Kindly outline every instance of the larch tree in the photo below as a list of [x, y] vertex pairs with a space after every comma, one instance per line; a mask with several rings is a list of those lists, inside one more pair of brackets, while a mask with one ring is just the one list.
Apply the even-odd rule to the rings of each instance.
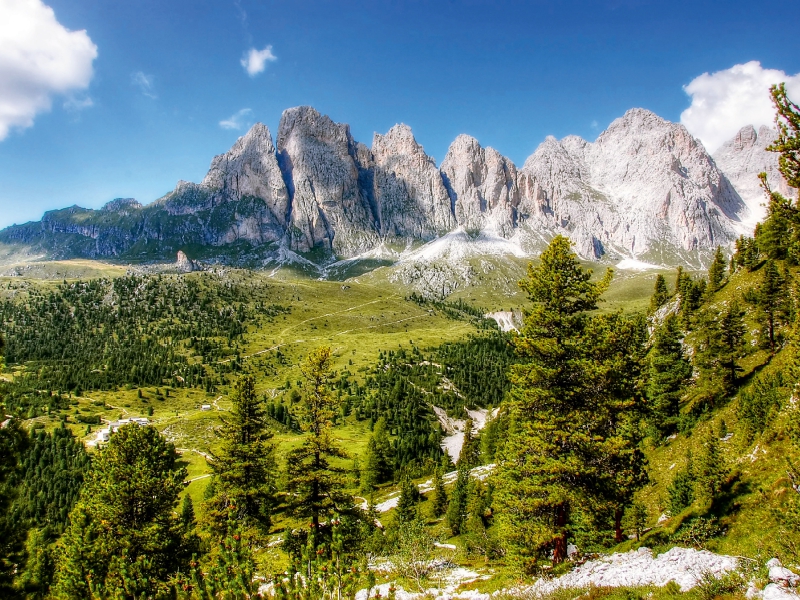
[[303, 393], [297, 416], [305, 436], [302, 445], [287, 454], [287, 490], [289, 494], [288, 506], [294, 515], [311, 518], [312, 535], [316, 546], [321, 518], [330, 519], [336, 514], [352, 509], [352, 497], [344, 492], [345, 484], [344, 469], [332, 464], [331, 459], [347, 457], [347, 453], [338, 445], [331, 432], [338, 402], [329, 390], [335, 374], [333, 368], [333, 357], [330, 347], [319, 347], [311, 352], [300, 368], [304, 381]]

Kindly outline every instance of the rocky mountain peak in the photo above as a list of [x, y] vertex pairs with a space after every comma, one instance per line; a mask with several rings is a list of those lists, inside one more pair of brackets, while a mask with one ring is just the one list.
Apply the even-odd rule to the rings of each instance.
[[790, 198], [797, 198], [797, 191], [789, 187], [778, 169], [778, 154], [766, 150], [777, 138], [777, 130], [762, 125], [757, 131], [751, 124], [739, 130], [733, 138], [725, 143], [714, 153], [713, 158], [718, 167], [722, 169], [748, 208], [748, 214], [743, 221], [751, 227], [766, 216], [766, 197], [758, 178], [759, 172], [766, 172], [770, 188]]

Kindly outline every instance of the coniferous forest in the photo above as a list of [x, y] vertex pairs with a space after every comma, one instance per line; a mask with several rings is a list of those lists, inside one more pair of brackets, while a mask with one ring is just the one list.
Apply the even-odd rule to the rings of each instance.
[[[649, 548], [662, 553], [675, 546], [710, 550], [757, 562], [775, 556], [788, 566], [800, 564], [800, 418], [796, 399], [800, 370], [800, 205], [771, 190], [762, 177], [768, 217], [731, 249], [719, 248], [703, 272], [679, 268], [646, 275], [653, 291], [644, 309], [609, 309], [603, 301], [616, 284], [614, 270], [595, 273], [577, 258], [567, 237], [555, 236], [519, 283], [523, 319], [516, 330], [503, 332], [469, 296], [434, 301], [381, 287], [284, 281], [236, 270], [184, 274], [132, 272], [59, 281], [0, 279], [3, 421], [0, 430], [0, 595], [5, 598], [297, 599], [375, 597], [380, 582], [419, 592], [437, 586], [437, 566], [444, 562], [491, 569], [511, 598], [515, 583], [561, 574], [594, 554]], [[781, 130], [773, 148], [789, 186], [800, 188], [800, 111], [780, 85], [772, 89]], [[706, 579], [694, 593], [699, 599], [742, 596], [761, 573]], [[625, 598], [676, 596], [681, 590], [668, 586], [662, 590], [627, 590]], [[590, 597], [614, 597], [609, 589], [597, 588]]]

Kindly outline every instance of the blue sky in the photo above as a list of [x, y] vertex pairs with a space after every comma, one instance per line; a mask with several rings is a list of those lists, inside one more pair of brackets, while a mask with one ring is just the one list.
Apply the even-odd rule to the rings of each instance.
[[[14, 72], [3, 52], [3, 36], [16, 34], [18, 23], [0, 25], [0, 91], [0, 120], [5, 96], [26, 104], [8, 125], [0, 146], [0, 227], [39, 218], [44, 210], [76, 204], [95, 208], [116, 197], [134, 197], [146, 204], [172, 189], [179, 179], [200, 181], [214, 155], [226, 151], [251, 122], [265, 122], [274, 135], [283, 109], [308, 103], [335, 120], [349, 123], [355, 139], [371, 145], [373, 132], [385, 132], [396, 122], [407, 122], [428, 153], [441, 162], [454, 136], [467, 132], [521, 165], [546, 135], [578, 134], [592, 141], [603, 128], [631, 107], [643, 107], [676, 122], [693, 101], [683, 88], [704, 73], [725, 73], [696, 82], [698, 106], [690, 130], [702, 139], [714, 140], [715, 131], [705, 131], [709, 97], [731, 113], [723, 121], [737, 127], [754, 111], [738, 105], [741, 85], [763, 80], [767, 68], [792, 77], [800, 72], [800, 5], [789, 2], [668, 2], [640, 0], [517, 2], [467, 0], [340, 2], [294, 0], [286, 2], [164, 0], [3, 0], [21, 6], [14, 19], [31, 19], [33, 35], [18, 42], [72, 61], [56, 75], [49, 72], [36, 77], [38, 105], [25, 96], [31, 86], [23, 66]], [[53, 9], [57, 25], [74, 33], [47, 33], [42, 3]], [[248, 73], [246, 56], [251, 50], [261, 52], [264, 70]], [[751, 60], [762, 63], [744, 74], [730, 70]]]

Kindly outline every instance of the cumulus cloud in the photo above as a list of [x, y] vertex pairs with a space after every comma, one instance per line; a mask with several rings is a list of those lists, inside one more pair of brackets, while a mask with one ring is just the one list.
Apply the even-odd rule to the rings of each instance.
[[758, 60], [736, 65], [728, 69], [712, 73], [705, 73], [697, 77], [683, 88], [691, 98], [691, 105], [681, 115], [680, 122], [712, 152], [737, 133], [743, 126], [752, 125], [757, 128], [763, 125], [773, 125], [775, 114], [769, 93], [769, 86], [785, 81], [789, 97], [797, 100], [800, 96], [800, 74], [788, 75], [783, 71], [763, 68]]
[[240, 130], [250, 125], [252, 120], [253, 111], [249, 108], [243, 108], [230, 117], [219, 122], [219, 124], [223, 129]]
[[277, 57], [273, 54], [271, 44], [260, 50], [252, 48], [247, 52], [241, 60], [241, 64], [250, 77], [253, 77], [265, 70], [267, 63], [276, 61]]
[[[53, 96], [58, 95], [68, 96], [88, 87], [93, 75], [93, 62], [97, 55], [97, 48], [85, 31], [70, 31], [58, 22], [52, 9], [39, 0], [1, 0], [0, 5], [0, 140], [4, 139], [12, 128], [32, 127], [36, 114], [51, 109]], [[89, 106], [85, 96], [83, 101], [73, 106]]]
[[131, 84], [139, 88], [142, 94], [152, 99], [156, 99], [158, 97], [155, 93], [153, 76], [149, 76], [140, 71], [138, 71], [131, 74]]

